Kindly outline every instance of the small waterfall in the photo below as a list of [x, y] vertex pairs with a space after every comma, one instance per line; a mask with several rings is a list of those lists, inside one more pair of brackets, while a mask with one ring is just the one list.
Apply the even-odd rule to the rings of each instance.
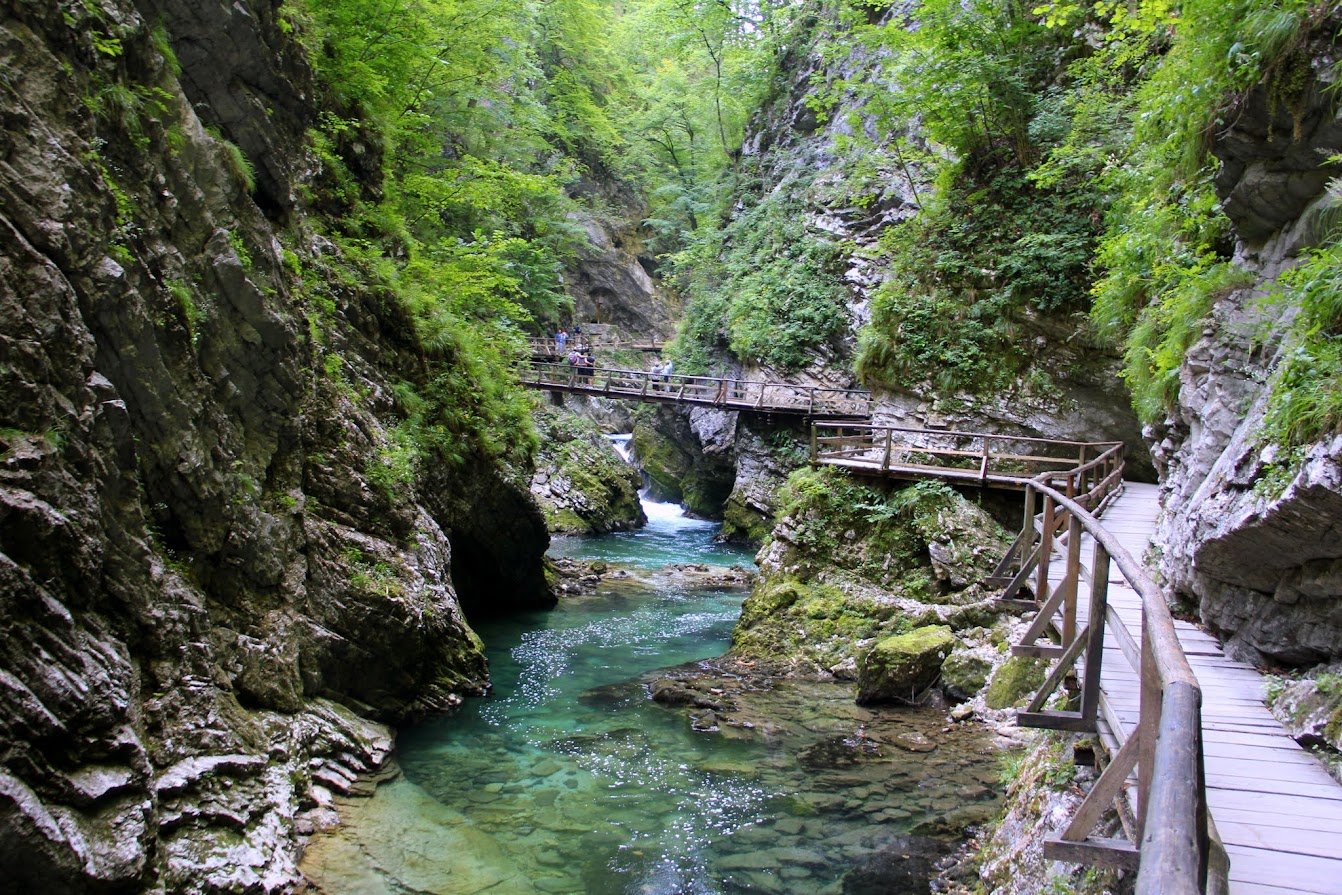
[[625, 462], [632, 465], [634, 461], [631, 447], [632, 433], [621, 433], [617, 434], [609, 434], [605, 436], [611, 443], [617, 453]]

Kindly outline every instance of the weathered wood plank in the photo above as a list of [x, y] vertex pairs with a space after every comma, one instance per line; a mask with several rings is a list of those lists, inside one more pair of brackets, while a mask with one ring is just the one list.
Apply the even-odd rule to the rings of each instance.
[[1286, 855], [1280, 852], [1227, 844], [1226, 849], [1231, 861], [1230, 875], [1233, 893], [1235, 880], [1266, 884], [1279, 884], [1286, 882], [1305, 891], [1330, 895], [1342, 894], [1342, 877], [1339, 873], [1339, 861], [1335, 858], [1323, 858], [1307, 855]]

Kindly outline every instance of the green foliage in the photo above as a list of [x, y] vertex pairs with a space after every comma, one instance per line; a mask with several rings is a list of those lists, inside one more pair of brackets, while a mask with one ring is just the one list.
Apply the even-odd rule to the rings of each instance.
[[[1097, 258], [1105, 272], [1094, 288], [1094, 319], [1102, 334], [1125, 343], [1126, 373], [1140, 417], [1151, 422], [1159, 417], [1176, 395], [1178, 365], [1217, 298], [1247, 281], [1228, 258], [1229, 222], [1221, 212], [1211, 183], [1217, 162], [1208, 154], [1208, 139], [1233, 94], [1266, 79], [1272, 94], [1288, 104], [1294, 99], [1294, 52], [1301, 42], [1308, 1], [1282, 0], [1268, 4], [1239, 0], [1185, 0], [1175, 18], [1170, 0], [1148, 0], [1130, 7], [1097, 3], [1097, 16], [1110, 27], [1104, 52], [1088, 63], [1090, 120], [1107, 116], [1131, 122], [1131, 136], [1102, 176], [1105, 188], [1115, 196]], [[1118, 73], [1136, 67], [1139, 83], [1131, 101], [1118, 99], [1110, 88]], [[1154, 54], [1168, 43], [1167, 53]]]
[[722, 228], [674, 260], [692, 299], [687, 315], [671, 354], [686, 372], [704, 371], [715, 351], [724, 346], [739, 358], [760, 362], [788, 372], [804, 366], [825, 346], [836, 344], [848, 325], [847, 294], [838, 276], [845, 248], [831, 238], [807, 230], [801, 201], [780, 191], [764, 196]]
[[209, 126], [205, 129], [221, 150], [223, 156], [225, 167], [229, 172], [244, 188], [249, 194], [255, 190], [255, 168], [240, 147], [225, 138], [219, 128], [213, 126]]
[[1264, 437], [1268, 441], [1283, 445], [1302, 445], [1342, 432], [1342, 235], [1329, 244], [1313, 252], [1303, 264], [1284, 275], [1280, 284], [1282, 301], [1299, 309], [1290, 331], [1287, 356], [1274, 375]]
[[[1087, 308], [1099, 197], [1088, 170], [1044, 174], [1049, 151], [1068, 134], [1078, 111], [1067, 100], [1072, 85], [1058, 80], [1067, 41], [1009, 0], [931, 0], [910, 13], [917, 26], [901, 15], [875, 26], [867, 23], [865, 2], [850, 3], [848, 28], [830, 41], [825, 54], [871, 60], [847, 79], [816, 86], [814, 106], [829, 109], [842, 97], [856, 102], [846, 141], [848, 181], [870, 182], [869, 192], [881, 188], [880, 171], [871, 171], [871, 157], [882, 157], [909, 181], [922, 213], [885, 231], [874, 259], [889, 271], [873, 298], [871, 323], [860, 333], [857, 369], [864, 381], [893, 388], [929, 381], [940, 391], [999, 391], [1027, 374], [1034, 359], [1019, 338], [1022, 323], [1039, 314], [1059, 315]], [[917, 132], [932, 138], [929, 146], [910, 138]]]
[[370, 483], [380, 488], [390, 500], [401, 496], [406, 487], [416, 480], [422, 455], [415, 428], [406, 422], [387, 430], [386, 440], [380, 447], [376, 458], [369, 461], [364, 472]]
[[169, 292], [173, 298], [181, 318], [187, 329], [192, 345], [196, 344], [200, 335], [199, 326], [204, 317], [204, 313], [196, 300], [192, 287], [186, 282], [179, 280], [170, 280], [167, 285]]

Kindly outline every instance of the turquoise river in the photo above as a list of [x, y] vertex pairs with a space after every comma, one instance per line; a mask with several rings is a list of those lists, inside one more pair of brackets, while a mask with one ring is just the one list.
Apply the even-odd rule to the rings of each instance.
[[[741, 680], [704, 662], [725, 653], [745, 591], [688, 585], [668, 564], [751, 565], [750, 554], [714, 543], [717, 525], [683, 517], [674, 506], [646, 503], [650, 521], [640, 532], [556, 541], [552, 554], [601, 560], [633, 571], [589, 596], [566, 598], [556, 610], [477, 626], [489, 656], [494, 693], [468, 703], [454, 715], [401, 733], [397, 747], [402, 776], [379, 787], [375, 797], [342, 802], [342, 825], [312, 841], [302, 868], [327, 895], [594, 893], [599, 895], [709, 895], [713, 893], [926, 893], [930, 864], [954, 846], [953, 832], [991, 812], [997, 798], [998, 762], [985, 734], [969, 726], [947, 726], [942, 710], [857, 707], [851, 683]], [[692, 708], [660, 705], [648, 695], [664, 670], [721, 682], [738, 702], [730, 723], [704, 731], [691, 727]]]

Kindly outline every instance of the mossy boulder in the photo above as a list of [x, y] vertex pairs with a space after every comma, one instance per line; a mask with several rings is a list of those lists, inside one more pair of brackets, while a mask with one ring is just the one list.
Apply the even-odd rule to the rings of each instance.
[[857, 679], [859, 660], [874, 642], [920, 628], [941, 627], [951, 631], [978, 629], [986, 636], [1004, 610], [994, 591], [981, 583], [1006, 548], [1004, 533], [984, 512], [942, 484], [875, 487], [832, 469], [795, 471], [778, 493], [778, 520], [758, 555], [761, 575], [734, 632], [732, 654], [765, 664], [783, 673], [832, 675], [844, 679]]
[[1008, 708], [1022, 703], [1026, 697], [1036, 692], [1043, 683], [1047, 670], [1047, 663], [1040, 659], [1018, 656], [1013, 656], [1001, 665], [994, 674], [985, 694], [985, 703], [988, 708], [999, 710]]
[[773, 526], [773, 517], [760, 512], [739, 499], [734, 493], [724, 506], [722, 536], [728, 541], [753, 545], [760, 545], [768, 538]]
[[544, 513], [549, 531], [556, 533], [600, 533], [633, 528], [646, 522], [638, 495], [641, 480], [636, 470], [619, 456], [593, 420], [542, 406], [536, 410], [535, 417], [541, 441], [530, 489]]
[[963, 701], [973, 698], [987, 683], [993, 669], [995, 652], [989, 647], [982, 647], [975, 649], [959, 647], [948, 656], [941, 669], [941, 683], [943, 692], [952, 700]]
[[936, 682], [944, 662], [959, 642], [949, 627], [937, 625], [920, 627], [906, 633], [882, 639], [858, 661], [858, 701], [862, 703], [885, 702], [914, 703]]

